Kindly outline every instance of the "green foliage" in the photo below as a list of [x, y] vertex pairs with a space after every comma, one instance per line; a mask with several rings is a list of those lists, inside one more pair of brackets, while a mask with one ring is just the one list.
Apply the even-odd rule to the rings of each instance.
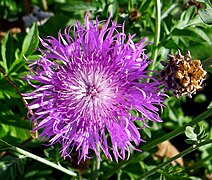
[[212, 56], [203, 61], [203, 67], [208, 71], [206, 72], [210, 72], [211, 74], [212, 70]]
[[170, 166], [166, 166], [163, 170], [158, 171], [160, 172], [162, 176], [161, 175], [161, 179], [166, 180], [191, 180], [191, 177], [190, 179], [186, 173], [185, 173], [183, 168], [177, 166], [173, 166], [169, 165]]
[[[11, 137], [18, 139], [15, 141], [21, 142], [29, 138], [29, 131], [31, 127], [28, 121], [25, 121], [21, 120], [20, 114], [19, 116], [15, 115], [9, 107], [0, 102], [1, 110], [3, 111], [0, 111], [0, 130], [1, 128], [0, 138], [4, 138], [7, 139], [8, 142]], [[21, 133], [21, 137], [20, 135]]]
[[202, 6], [203, 7], [199, 9], [198, 12], [200, 16], [204, 23], [211, 25], [212, 23], [212, 4], [210, 0], [198, 0]]
[[207, 108], [210, 109], [212, 108], [212, 100]]
[[38, 37], [38, 29], [36, 24], [33, 24], [33, 25], [28, 33], [25, 38], [22, 45], [22, 50], [20, 54], [21, 58], [24, 54], [27, 58], [27, 56], [32, 54], [36, 49], [38, 45], [39, 42]]
[[193, 144], [199, 142], [204, 139], [207, 135], [205, 131], [205, 129], [203, 125], [202, 126], [198, 125], [194, 128], [190, 126], [187, 126], [185, 130], [185, 134], [188, 139], [184, 140], [189, 144]]
[[0, 177], [5, 180], [10, 179], [15, 180], [19, 174], [23, 174], [24, 170], [25, 163], [26, 161], [26, 157], [23, 155], [14, 154], [12, 155], [7, 155], [2, 158], [1, 157], [0, 166]]
[[[164, 20], [162, 28], [164, 28], [165, 29], [161, 32], [165, 31], [163, 43], [165, 47], [171, 49], [175, 49], [179, 48], [185, 51], [191, 44], [206, 42], [211, 45], [211, 40], [205, 32], [204, 29], [208, 28], [204, 26], [203, 26], [202, 22], [199, 16], [197, 16], [195, 7], [190, 7], [185, 11], [183, 11], [179, 18], [179, 20], [172, 20], [172, 23], [168, 25], [166, 23], [166, 17]], [[160, 45], [163, 46], [163, 44]]]

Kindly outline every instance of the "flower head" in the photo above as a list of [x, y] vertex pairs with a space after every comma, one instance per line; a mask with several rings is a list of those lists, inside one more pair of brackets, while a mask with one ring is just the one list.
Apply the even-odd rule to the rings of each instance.
[[[25, 99], [31, 99], [32, 101], [29, 105], [30, 109], [34, 111], [34, 116], [30, 119], [37, 122], [37, 126], [33, 130], [42, 129], [41, 137], [48, 138], [51, 144], [58, 142], [62, 145], [61, 152], [62, 156], [69, 156], [73, 149], [77, 149], [79, 156], [79, 160], [88, 158], [91, 148], [99, 158], [100, 156], [99, 148], [102, 150], [107, 158], [112, 159], [111, 152], [113, 153], [116, 160], [125, 158], [125, 150], [130, 156], [130, 148], [135, 149], [133, 144], [138, 145], [142, 140], [139, 132], [133, 121], [137, 120], [145, 123], [145, 118], [152, 121], [161, 122], [158, 112], [160, 107], [162, 107], [163, 96], [158, 87], [160, 83], [152, 78], [151, 83], [147, 83], [148, 77], [145, 70], [149, 63], [144, 52], [144, 39], [140, 42], [135, 44], [132, 40], [133, 36], [126, 36], [124, 32], [124, 25], [118, 25], [115, 21], [110, 25], [110, 17], [101, 29], [97, 28], [102, 23], [97, 20], [94, 22], [88, 20], [88, 16], [86, 16], [84, 25], [80, 25], [77, 21], [73, 27], [66, 27], [64, 34], [58, 32], [58, 39], [51, 37], [40, 41], [46, 50], [40, 50], [43, 54], [40, 59], [30, 64], [31, 71], [31, 75], [27, 75], [26, 79], [35, 89], [34, 91], [25, 95]], [[140, 116], [134, 116], [130, 113], [133, 108]], [[39, 85], [32, 84], [32, 80], [37, 81]], [[73, 36], [69, 35], [71, 30], [73, 30]], [[119, 27], [123, 32], [118, 32]]]
[[166, 90], [170, 90], [178, 97], [182, 96], [183, 95], [187, 95], [192, 98], [192, 94], [195, 94], [197, 90], [202, 89], [203, 87], [203, 81], [205, 80], [206, 76], [206, 72], [203, 68], [200, 60], [192, 60], [190, 55], [190, 51], [186, 51], [185, 56], [181, 55], [181, 53], [179, 49], [175, 57], [173, 54], [168, 54], [168, 63], [164, 62], [162, 62], [164, 69], [160, 72], [161, 80], [165, 82], [165, 86]]

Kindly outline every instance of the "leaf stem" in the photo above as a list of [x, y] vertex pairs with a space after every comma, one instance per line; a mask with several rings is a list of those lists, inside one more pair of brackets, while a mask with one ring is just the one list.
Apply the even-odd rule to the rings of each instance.
[[[162, 142], [163, 142], [167, 140], [171, 139], [184, 132], [186, 127], [188, 126], [192, 126], [198, 123], [208, 117], [212, 115], [212, 110], [210, 109], [207, 110], [199, 115], [190, 122], [181, 127], [180, 127], [177, 129], [156, 139], [152, 141], [147, 143], [147, 144], [142, 147], [142, 151], [148, 151], [156, 146]], [[129, 159], [131, 160], [126, 161], [122, 161], [118, 164], [109, 170], [105, 175], [105, 179], [106, 179], [112, 176], [117, 170], [122, 168], [133, 162], [136, 159], [140, 159], [142, 155], [142, 153], [136, 153]]]
[[165, 162], [161, 164], [149, 171], [145, 173], [137, 179], [140, 179], [148, 177], [153, 174], [157, 172], [157, 170], [158, 170], [164, 167], [173, 161], [174, 161], [179, 158], [184, 156], [189, 153], [190, 153], [198, 148], [207, 144], [208, 144], [212, 143], [212, 139], [210, 139], [205, 141], [198, 143], [200, 144], [196, 144], [183, 151], [175, 156], [171, 158]]
[[69, 170], [61, 166], [47, 160], [31, 153], [20, 148], [14, 146], [10, 146], [12, 147], [9, 147], [9, 149], [19, 153], [35, 160], [47, 165], [52, 167], [71, 176], [77, 176], [77, 174], [76, 173]]
[[158, 53], [158, 46], [160, 37], [161, 23], [161, 11], [160, 0], [155, 0], [156, 10], [156, 14], [155, 29], [154, 43], [153, 46], [152, 55], [151, 59], [154, 61], [149, 65], [148, 70], [149, 68], [150, 72], [151, 74], [151, 70], [155, 69], [154, 68], [154, 64], [155, 65]]

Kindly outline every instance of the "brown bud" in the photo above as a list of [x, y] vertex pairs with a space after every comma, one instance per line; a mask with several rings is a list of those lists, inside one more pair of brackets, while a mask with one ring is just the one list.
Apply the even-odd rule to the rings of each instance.
[[203, 68], [200, 60], [192, 60], [190, 55], [190, 51], [186, 51], [185, 55], [183, 56], [180, 51], [179, 49], [178, 52], [175, 56], [172, 54], [167, 55], [168, 63], [164, 63], [163, 61], [162, 66], [163, 64], [164, 68], [160, 73], [161, 80], [165, 82], [165, 89], [173, 91], [174, 95], [178, 97], [182, 96], [183, 95], [187, 95], [192, 98], [192, 94], [195, 94], [197, 90], [202, 89], [203, 87], [203, 81], [205, 80], [206, 76], [206, 72]]

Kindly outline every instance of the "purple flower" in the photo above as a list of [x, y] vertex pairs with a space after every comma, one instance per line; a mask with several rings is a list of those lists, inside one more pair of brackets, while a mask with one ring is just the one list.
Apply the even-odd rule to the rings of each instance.
[[[144, 39], [137, 43], [133, 43], [133, 36], [126, 36], [124, 32], [124, 25], [118, 25], [115, 21], [110, 25], [110, 17], [101, 29], [99, 27], [103, 22], [96, 21], [94, 22], [88, 20], [88, 16], [86, 16], [84, 25], [80, 25], [77, 21], [73, 27], [67, 27], [63, 35], [60, 31], [57, 39], [51, 36], [44, 40], [40, 40], [46, 50], [40, 50], [43, 54], [40, 59], [30, 64], [31, 71], [31, 75], [27, 75], [26, 79], [35, 89], [32, 93], [25, 94], [25, 98], [33, 100], [29, 105], [30, 109], [34, 111], [34, 115], [30, 120], [38, 124], [33, 130], [43, 129], [40, 136], [48, 139], [51, 144], [59, 142], [62, 146], [61, 151], [63, 157], [69, 156], [74, 149], [78, 151], [79, 161], [88, 158], [91, 148], [100, 159], [100, 150], [102, 150], [107, 158], [112, 160], [111, 151], [118, 162], [118, 158], [125, 159], [125, 150], [130, 156], [130, 148], [134, 149], [142, 140], [139, 132], [139, 128], [135, 126], [135, 120], [142, 122], [144, 128], [146, 119], [157, 122], [161, 122], [158, 112], [160, 107], [162, 107], [163, 95], [158, 87], [160, 83], [152, 78], [151, 83], [147, 83], [148, 76], [145, 70], [150, 62], [147, 62], [147, 57], [144, 52]], [[136, 112], [136, 116], [131, 114], [132, 108]], [[73, 37], [69, 34], [73, 29]], [[123, 32], [117, 32], [119, 28]]]

